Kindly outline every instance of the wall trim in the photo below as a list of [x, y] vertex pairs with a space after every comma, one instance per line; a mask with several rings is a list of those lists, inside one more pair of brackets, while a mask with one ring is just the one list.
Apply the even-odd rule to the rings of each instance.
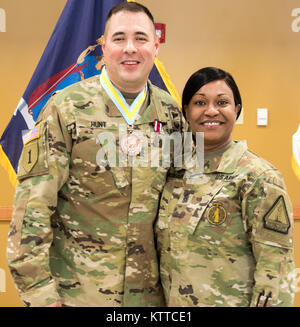
[[10, 221], [12, 216], [12, 206], [0, 206], [0, 221]]
[[294, 220], [300, 220], [300, 205], [294, 205], [293, 208]]
[[[10, 221], [12, 216], [12, 206], [0, 206], [0, 221]], [[293, 208], [294, 216], [294, 220], [300, 220], [300, 205], [294, 205]]]

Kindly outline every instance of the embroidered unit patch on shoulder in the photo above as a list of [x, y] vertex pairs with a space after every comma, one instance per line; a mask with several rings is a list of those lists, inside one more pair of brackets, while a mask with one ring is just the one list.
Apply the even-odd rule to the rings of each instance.
[[227, 214], [225, 209], [221, 202], [215, 202], [211, 204], [212, 205], [208, 208], [207, 215], [207, 219], [211, 224], [216, 225], [221, 225], [226, 220]]
[[26, 173], [29, 173], [33, 167], [34, 167], [38, 160], [38, 145], [37, 141], [28, 144], [28, 141], [24, 148], [21, 163]]
[[264, 216], [263, 219], [265, 229], [266, 228], [280, 233], [287, 234], [290, 227], [290, 222], [289, 218], [284, 199], [282, 195], [280, 195], [277, 199], [272, 206]]

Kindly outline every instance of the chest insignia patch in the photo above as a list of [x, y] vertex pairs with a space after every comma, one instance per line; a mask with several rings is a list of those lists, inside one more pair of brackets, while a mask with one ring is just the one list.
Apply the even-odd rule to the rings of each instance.
[[285, 203], [283, 196], [282, 195], [277, 198], [277, 199], [272, 206], [264, 216], [263, 219], [265, 229], [266, 228], [280, 233], [287, 234], [290, 227], [290, 222]]
[[207, 212], [206, 217], [209, 222], [214, 225], [220, 225], [224, 223], [226, 219], [227, 215], [226, 211], [222, 203], [218, 202], [213, 202], [207, 210]]

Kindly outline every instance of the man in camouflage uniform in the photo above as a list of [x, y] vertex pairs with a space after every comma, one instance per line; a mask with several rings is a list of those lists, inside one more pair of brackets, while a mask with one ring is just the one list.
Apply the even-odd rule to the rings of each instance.
[[[147, 93], [133, 124], [129, 126], [111, 98], [100, 83], [99, 75], [68, 87], [51, 98], [39, 117], [35, 127], [26, 138], [19, 166], [18, 177], [19, 182], [15, 196], [13, 215], [7, 248], [8, 264], [21, 297], [25, 304], [31, 306], [163, 306], [164, 302], [158, 273], [157, 258], [153, 234], [153, 225], [168, 168], [151, 167], [150, 155], [151, 147], [157, 145], [156, 152], [161, 154], [160, 142], [151, 142], [151, 134], [156, 133], [162, 135], [183, 130], [183, 120], [178, 105], [167, 93], [153, 86], [147, 79], [158, 50], [158, 40], [156, 36], [153, 21], [144, 8], [135, 3], [124, 3], [114, 9], [108, 17], [102, 46], [108, 76], [130, 104], [147, 83]], [[126, 136], [141, 132], [146, 143], [131, 144]], [[135, 158], [140, 164], [129, 164], [130, 159]], [[159, 122], [159, 129], [153, 127]], [[120, 136], [121, 129], [125, 135]]]
[[246, 141], [232, 143], [215, 152], [205, 153], [204, 173], [199, 175], [186, 172], [184, 178], [169, 178], [162, 196], [159, 218], [156, 228], [161, 266], [161, 278], [168, 306], [293, 306], [295, 284], [293, 253], [293, 224], [292, 207], [280, 172], [266, 161], [247, 150]]

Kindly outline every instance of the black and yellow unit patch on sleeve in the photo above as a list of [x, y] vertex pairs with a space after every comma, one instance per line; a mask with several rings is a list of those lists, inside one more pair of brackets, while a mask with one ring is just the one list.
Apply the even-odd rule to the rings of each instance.
[[29, 173], [36, 163], [38, 159], [38, 153], [39, 151], [38, 142], [33, 142], [29, 143], [24, 147], [23, 156], [21, 164], [25, 172]]
[[222, 203], [218, 202], [214, 202], [208, 207], [206, 217], [209, 222], [214, 225], [220, 225], [224, 223], [226, 219], [227, 215], [226, 211]]
[[291, 225], [285, 203], [284, 198], [281, 194], [268, 211], [263, 217], [264, 227], [267, 229], [284, 234], [288, 234], [288, 231]]
[[47, 134], [47, 123], [39, 124], [29, 131], [23, 136], [23, 142], [24, 146], [21, 157], [19, 162], [18, 171], [18, 178], [19, 180], [27, 177], [41, 175], [48, 171], [48, 164], [46, 159], [47, 153], [47, 146], [46, 142]]

